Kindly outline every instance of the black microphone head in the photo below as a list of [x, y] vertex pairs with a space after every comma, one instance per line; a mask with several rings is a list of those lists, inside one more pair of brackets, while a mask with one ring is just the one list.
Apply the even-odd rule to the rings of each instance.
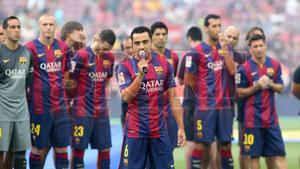
[[142, 50], [142, 51], [139, 52], [139, 56], [143, 59], [146, 59], [146, 52]]

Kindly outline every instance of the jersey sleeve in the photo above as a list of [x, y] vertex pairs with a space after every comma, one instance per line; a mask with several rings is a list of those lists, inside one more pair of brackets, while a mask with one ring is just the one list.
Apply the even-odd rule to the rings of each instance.
[[185, 73], [197, 74], [198, 70], [199, 60], [199, 54], [191, 52], [190, 52], [186, 54], [185, 59]]
[[244, 88], [248, 87], [249, 84], [247, 78], [246, 71], [244, 66], [240, 66], [237, 73], [236, 72], [235, 78], [235, 82], [238, 88]]
[[274, 80], [275, 83], [279, 84], [283, 84], [282, 73], [282, 69], [280, 63], [279, 65], [276, 71], [277, 71], [276, 76]]
[[33, 64], [33, 57], [32, 53], [28, 51], [29, 55], [29, 62], [28, 73], [26, 79], [26, 88], [32, 85], [33, 77], [33, 69], [34, 71]]
[[122, 64], [119, 64], [116, 68], [116, 76], [120, 90], [120, 92], [128, 87], [129, 87], [133, 80], [130, 74], [128, 69], [125, 65], [121, 63]]
[[85, 65], [83, 57], [80, 54], [80, 52], [77, 52], [71, 60], [70, 65], [71, 65], [70, 70], [70, 77], [71, 79], [76, 81], [77, 80], [81, 70], [84, 69], [85, 66], [83, 65]]
[[175, 78], [174, 80], [174, 75], [171, 64], [169, 63], [167, 63], [167, 67], [168, 71], [167, 69], [166, 85], [166, 90], [168, 90], [170, 88], [176, 87]]
[[67, 48], [65, 58], [64, 57], [65, 60], [64, 71], [70, 71], [71, 67], [72, 67], [71, 62], [71, 58], [72, 58], [74, 53], [72, 51], [70, 48]]
[[293, 78], [293, 82], [299, 84], [300, 84], [300, 66], [298, 66], [294, 73]]
[[177, 76], [178, 78], [183, 80], [184, 79], [185, 65], [185, 54], [182, 58], [182, 59], [179, 66], [179, 70], [177, 74]]
[[108, 78], [111, 78], [113, 76], [114, 66], [114, 58], [115, 58], [113, 54], [110, 54], [109, 61], [110, 59], [111, 64], [110, 69], [108, 73]]
[[172, 56], [174, 64], [173, 62], [174, 69], [174, 73], [173, 71], [174, 74], [174, 78], [176, 76], [178, 67], [179, 60], [178, 55], [174, 52], [172, 52]]

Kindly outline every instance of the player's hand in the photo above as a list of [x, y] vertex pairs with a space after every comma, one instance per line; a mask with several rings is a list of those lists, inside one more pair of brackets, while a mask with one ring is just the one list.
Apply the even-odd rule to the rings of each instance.
[[148, 68], [149, 66], [147, 61], [143, 59], [139, 61], [138, 64], [138, 71], [141, 73], [143, 73], [143, 68], [149, 69]]
[[178, 140], [177, 145], [181, 147], [185, 145], [186, 141], [186, 137], [184, 129], [178, 129]]
[[219, 33], [218, 36], [218, 40], [222, 48], [223, 49], [227, 49], [227, 46], [228, 44], [226, 39], [224, 33]]
[[259, 84], [261, 85], [262, 89], [266, 89], [269, 88], [269, 82], [270, 80], [268, 76], [264, 75], [261, 77], [260, 78], [258, 81]]

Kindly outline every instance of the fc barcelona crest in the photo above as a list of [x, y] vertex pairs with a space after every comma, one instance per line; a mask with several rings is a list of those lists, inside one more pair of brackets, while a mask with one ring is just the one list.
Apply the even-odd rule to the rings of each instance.
[[56, 58], [60, 58], [62, 55], [62, 54], [61, 50], [54, 50], [54, 54]]
[[269, 76], [273, 76], [274, 74], [274, 69], [272, 68], [267, 68], [267, 73]]
[[27, 58], [22, 56], [18, 58], [20, 59], [19, 60], [20, 64], [26, 64], [27, 60]]
[[154, 67], [156, 73], [159, 74], [163, 74], [163, 68], [160, 66], [156, 67]]

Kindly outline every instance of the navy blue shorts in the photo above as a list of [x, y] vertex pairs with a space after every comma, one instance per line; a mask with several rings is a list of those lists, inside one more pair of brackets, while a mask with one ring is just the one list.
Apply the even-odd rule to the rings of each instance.
[[171, 116], [169, 116], [166, 118], [167, 128], [168, 133], [170, 142], [171, 144], [171, 149], [173, 153], [173, 149], [177, 147], [178, 137], [178, 127], [175, 119], [173, 115]]
[[72, 123], [71, 121], [72, 127], [72, 148], [79, 149], [84, 149], [88, 148], [88, 144], [90, 143], [91, 148], [94, 149], [102, 150], [110, 148], [112, 146], [111, 141], [111, 137], [110, 124], [109, 117], [92, 118], [88, 117], [72, 117]]
[[49, 145], [53, 147], [65, 147], [69, 145], [70, 145], [70, 121], [69, 114], [65, 113], [61, 114], [32, 114], [30, 115], [31, 135], [32, 144], [33, 146], [41, 149], [47, 147], [49, 147]]
[[285, 156], [285, 149], [280, 127], [276, 125], [273, 125], [269, 128], [245, 128], [245, 130], [243, 140], [243, 154], [251, 156], [253, 158], [261, 156], [266, 157], [281, 156]]
[[184, 117], [183, 117], [185, 129], [186, 139], [188, 141], [194, 141], [194, 109], [184, 109]]
[[202, 142], [208, 143], [212, 143], [216, 137], [217, 141], [223, 143], [227, 143], [232, 141], [233, 124], [234, 110], [232, 109], [224, 109], [222, 110], [211, 110], [199, 111], [195, 114], [194, 129], [194, 134], [195, 142], [201, 143]]
[[148, 168], [167, 169], [172, 169], [175, 167], [173, 157], [171, 152], [169, 139], [167, 135], [163, 136], [159, 137], [161, 138], [129, 138], [125, 137], [123, 142], [120, 162], [119, 169], [144, 169], [146, 164], [147, 158], [148, 157], [149, 157], [150, 167]]

